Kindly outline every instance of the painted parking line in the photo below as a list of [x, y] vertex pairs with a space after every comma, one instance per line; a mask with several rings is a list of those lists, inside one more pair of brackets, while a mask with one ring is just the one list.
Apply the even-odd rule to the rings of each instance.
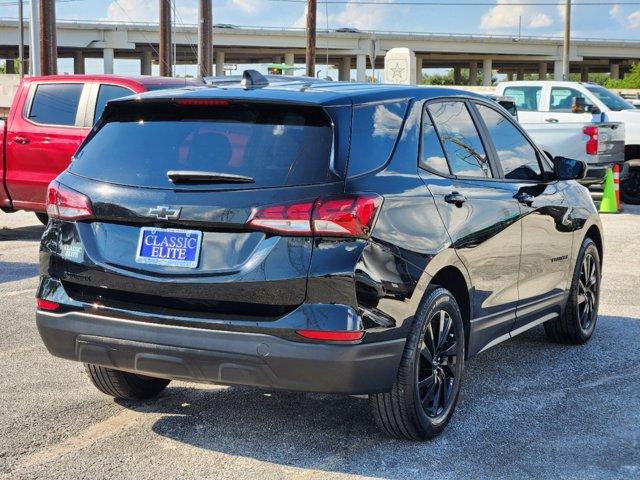
[[6, 292], [0, 292], [0, 297], [12, 297], [17, 296], [28, 293], [31, 293], [35, 295], [36, 290], [35, 286], [31, 288]]

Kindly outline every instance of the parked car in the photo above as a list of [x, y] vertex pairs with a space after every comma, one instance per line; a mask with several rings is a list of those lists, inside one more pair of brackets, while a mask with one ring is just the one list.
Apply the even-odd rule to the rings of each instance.
[[101, 114], [107, 102], [111, 99], [152, 90], [182, 87], [195, 81], [175, 78], [139, 76], [97, 75], [60, 75], [62, 76], [27, 77], [22, 81], [14, 97], [7, 120], [0, 120], [0, 154], [3, 160], [0, 164], [0, 208], [6, 212], [21, 210], [34, 211], [42, 222], [46, 223], [46, 189], [50, 182], [67, 167], [72, 156]]
[[[587, 185], [601, 183], [604, 179], [607, 169], [616, 164], [620, 164], [622, 168], [621, 178], [625, 179], [628, 174], [628, 166], [625, 162], [624, 124], [618, 122], [596, 123], [525, 123], [520, 121], [521, 125], [542, 150], [551, 158], [559, 156], [582, 160], [587, 164], [587, 175], [580, 183]], [[520, 120], [518, 112], [516, 99], [506, 96], [500, 96], [492, 94], [486, 96], [497, 102], [517, 119]]]
[[520, 82], [504, 82], [497, 85], [496, 94], [515, 98], [518, 109], [520, 121], [524, 124], [539, 124], [552, 123], [556, 124], [575, 123], [597, 123], [620, 122], [624, 124], [625, 136], [625, 161], [629, 173], [621, 183], [620, 188], [622, 200], [626, 203], [640, 204], [640, 112], [627, 101], [613, 92], [597, 84], [577, 82], [547, 81], [522, 81]]
[[447, 426], [456, 404], [466, 361], [479, 353], [543, 322], [551, 340], [580, 345], [592, 336], [597, 321], [603, 229], [587, 189], [577, 183], [587, 169], [583, 162], [559, 157], [552, 163], [509, 115], [483, 96], [452, 89], [344, 83], [252, 84], [253, 73], [242, 86], [180, 90], [112, 101], [72, 163], [48, 188], [48, 209], [51, 219], [41, 244], [36, 324], [48, 350], [56, 356], [85, 363], [89, 377], [100, 391], [117, 398], [146, 399], [155, 397], [174, 379], [291, 390], [369, 395], [376, 423], [389, 435], [412, 439], [432, 438]]

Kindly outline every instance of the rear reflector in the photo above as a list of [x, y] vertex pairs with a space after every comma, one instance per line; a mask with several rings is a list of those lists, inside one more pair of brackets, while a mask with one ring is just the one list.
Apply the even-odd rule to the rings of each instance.
[[53, 311], [57, 310], [60, 306], [58, 303], [51, 301], [38, 298], [39, 299], [36, 300], [37, 308], [42, 310]]
[[359, 196], [322, 197], [314, 201], [309, 201], [287, 204], [272, 205], [256, 208], [247, 222], [247, 225], [259, 230], [284, 234], [306, 236], [314, 235], [319, 236], [332, 236], [365, 238], [370, 234], [377, 212], [382, 202], [382, 197], [375, 195], [361, 195]]
[[90, 218], [94, 215], [89, 198], [82, 194], [65, 186], [54, 180], [48, 187], [47, 196], [47, 213], [49, 217], [64, 220], [78, 220]]
[[330, 331], [308, 330], [296, 330], [297, 334], [305, 338], [317, 340], [332, 341], [351, 341], [360, 340], [364, 335], [364, 331]]
[[589, 137], [586, 143], [586, 153], [590, 155], [597, 155], [599, 146], [598, 143], [598, 127], [594, 126], [588, 126], [583, 128], [583, 133]]

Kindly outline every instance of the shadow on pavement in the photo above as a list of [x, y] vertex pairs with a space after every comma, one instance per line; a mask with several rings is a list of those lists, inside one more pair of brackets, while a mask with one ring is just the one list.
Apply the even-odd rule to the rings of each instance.
[[35, 225], [33, 226], [29, 226], [14, 228], [0, 228], [0, 241], [28, 241], [30, 240], [39, 241], [43, 234], [45, 227], [42, 225]]
[[38, 263], [10, 262], [0, 261], [0, 284], [21, 280], [28, 278], [34, 277], [38, 275]]
[[[457, 411], [444, 434], [429, 442], [409, 442], [387, 438], [377, 430], [366, 399], [357, 397], [267, 391], [238, 387], [211, 389], [179, 385], [168, 389], [155, 403], [121, 403], [125, 407], [143, 412], [164, 414], [151, 426], [156, 434], [201, 449], [291, 467], [394, 479], [423, 478], [427, 471], [432, 476], [454, 476], [472, 472], [497, 477], [526, 471], [541, 458], [546, 458], [545, 466], [540, 465], [539, 475], [580, 476], [577, 472], [616, 476], [632, 448], [626, 439], [633, 427], [633, 391], [640, 386], [640, 368], [629, 370], [629, 362], [637, 362], [637, 338], [640, 333], [639, 319], [622, 317], [601, 317], [595, 337], [588, 344], [576, 347], [549, 343], [539, 326], [474, 358], [468, 364]], [[585, 447], [593, 453], [587, 462], [575, 463], [573, 459], [583, 457]]]

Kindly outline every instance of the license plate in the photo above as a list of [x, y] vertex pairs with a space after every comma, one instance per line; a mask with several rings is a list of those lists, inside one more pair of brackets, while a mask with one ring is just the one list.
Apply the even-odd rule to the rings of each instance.
[[201, 246], [202, 232], [198, 231], [175, 229], [160, 229], [148, 227], [142, 227], [140, 233], [136, 258], [136, 262], [146, 264], [150, 264], [191, 268], [196, 268], [198, 264]]

